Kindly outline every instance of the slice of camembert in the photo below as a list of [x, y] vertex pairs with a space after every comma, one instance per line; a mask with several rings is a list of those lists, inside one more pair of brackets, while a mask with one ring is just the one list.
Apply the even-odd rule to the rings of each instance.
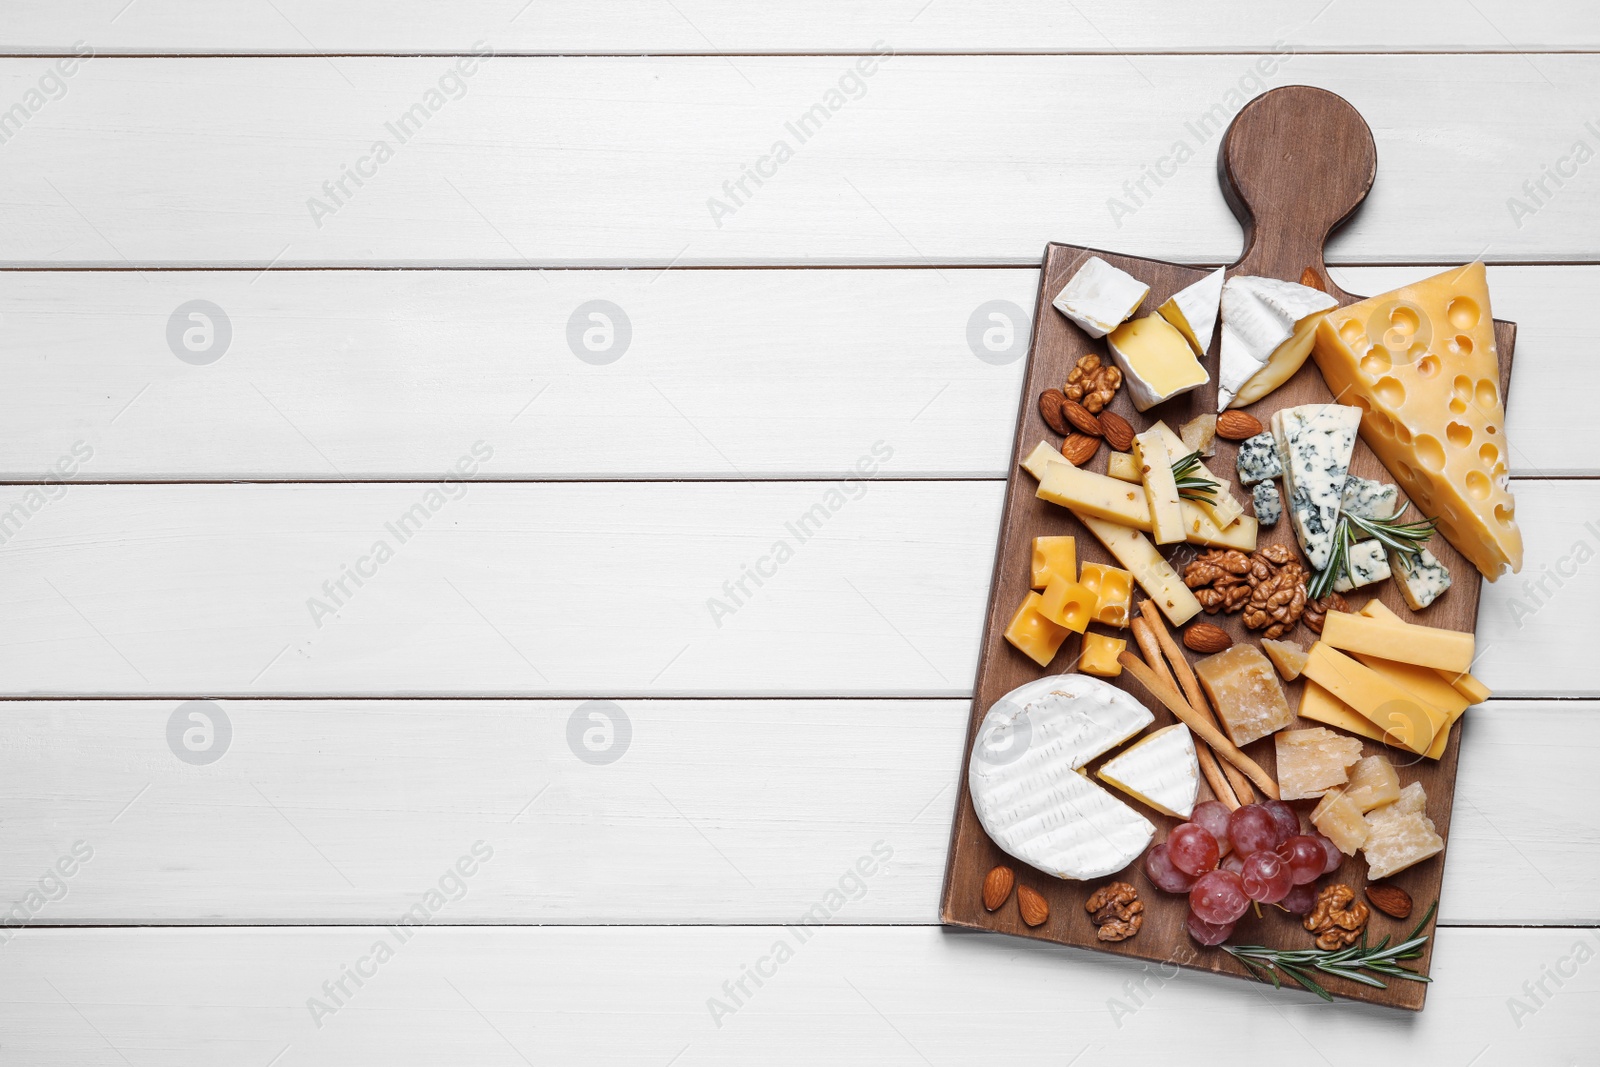
[[1053, 300], [1053, 306], [1092, 337], [1099, 338], [1105, 336], [1130, 317], [1143, 301], [1149, 290], [1148, 286], [1098, 257], [1090, 256]]
[[1111, 332], [1107, 339], [1110, 354], [1123, 372], [1130, 397], [1138, 410], [1144, 411], [1168, 399], [1203, 386], [1209, 381], [1209, 376], [1181, 332], [1160, 315], [1152, 314], [1123, 324]]
[[1336, 305], [1337, 300], [1318, 289], [1272, 278], [1236, 274], [1224, 284], [1221, 295], [1222, 332], [1219, 361], [1218, 410], [1245, 406], [1267, 395], [1294, 374], [1308, 357], [1322, 313]]
[[1198, 760], [1191, 733], [1183, 723], [1177, 723], [1151, 733], [1100, 767], [1098, 777], [1145, 804], [1169, 816], [1187, 819], [1192, 812], [1197, 798], [1199, 777]]
[[1200, 280], [1180, 291], [1158, 308], [1158, 313], [1183, 334], [1198, 357], [1204, 357], [1214, 335], [1227, 268], [1218, 268]]
[[1119, 872], [1139, 857], [1154, 836], [1153, 824], [1078, 770], [1152, 723], [1154, 716], [1128, 693], [1087, 675], [1069, 674], [1036, 680], [1008, 693], [990, 708], [980, 726], [969, 763], [968, 784], [973, 806], [985, 831], [1005, 853], [1059, 878], [1085, 880]]
[[1439, 531], [1491, 581], [1521, 567], [1523, 546], [1508, 485], [1508, 449], [1497, 351], [1484, 264], [1477, 262], [1328, 313], [1316, 330], [1313, 356], [1333, 394], [1362, 408], [1361, 434], [1418, 509], [1426, 516], [1437, 517]]

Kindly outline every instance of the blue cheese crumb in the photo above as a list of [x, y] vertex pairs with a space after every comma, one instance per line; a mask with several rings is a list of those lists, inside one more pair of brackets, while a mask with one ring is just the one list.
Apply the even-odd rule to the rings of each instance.
[[1246, 486], [1269, 481], [1282, 475], [1283, 470], [1275, 437], [1268, 431], [1240, 442], [1237, 460], [1238, 472], [1241, 484]]
[[1271, 526], [1280, 520], [1282, 512], [1281, 500], [1276, 486], [1271, 480], [1255, 484], [1252, 490], [1252, 499], [1255, 515], [1260, 525]]
[[1399, 490], [1397, 486], [1378, 482], [1350, 474], [1346, 479], [1342, 490], [1341, 505], [1342, 513], [1370, 520], [1389, 519], [1399, 512]]

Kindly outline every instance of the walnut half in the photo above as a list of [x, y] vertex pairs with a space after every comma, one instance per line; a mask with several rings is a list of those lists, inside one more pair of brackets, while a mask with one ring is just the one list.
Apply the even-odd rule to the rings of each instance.
[[1137, 889], [1127, 882], [1112, 882], [1094, 892], [1085, 903], [1085, 909], [1090, 915], [1091, 920], [1097, 927], [1097, 939], [1112, 943], [1136, 936], [1142, 925], [1144, 905], [1138, 898]]
[[1097, 354], [1090, 353], [1080, 357], [1068, 375], [1063, 391], [1066, 397], [1079, 403], [1092, 414], [1098, 414], [1110, 403], [1123, 380], [1121, 369], [1104, 365]]
[[1370, 916], [1370, 910], [1366, 904], [1357, 900], [1350, 886], [1342, 884], [1333, 884], [1322, 889], [1318, 894], [1312, 911], [1303, 921], [1304, 928], [1313, 933], [1317, 947], [1324, 950], [1333, 951], [1355, 944], [1361, 937]]

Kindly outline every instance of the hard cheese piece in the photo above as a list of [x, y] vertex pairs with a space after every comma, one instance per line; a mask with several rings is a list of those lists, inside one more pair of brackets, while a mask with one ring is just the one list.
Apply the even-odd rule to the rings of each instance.
[[1317, 329], [1314, 357], [1332, 393], [1362, 407], [1361, 435], [1422, 514], [1438, 517], [1442, 534], [1490, 580], [1521, 567], [1523, 547], [1507, 482], [1509, 453], [1495, 337], [1484, 266], [1480, 261], [1329, 313]]
[[1066, 628], [1053, 623], [1041, 613], [1042, 599], [1038, 593], [1030, 592], [1014, 614], [1003, 635], [1008, 642], [1043, 667], [1048, 667], [1070, 631]]
[[1145, 488], [1074, 467], [1070, 463], [1051, 463], [1045, 471], [1037, 491], [1038, 498], [1072, 509], [1076, 513], [1100, 518], [1143, 531], [1151, 530], [1151, 512]]
[[[1196, 465], [1196, 474], [1216, 483], [1217, 488], [1212, 499], [1191, 502], [1208, 514], [1219, 529], [1229, 529], [1244, 513], [1242, 505], [1233, 497], [1228, 480], [1217, 476], [1203, 462]], [[1196, 450], [1191, 448], [1163, 422], [1158, 420], [1149, 431], [1159, 435], [1166, 444], [1169, 459], [1175, 464]]]
[[1296, 642], [1270, 639], [1263, 639], [1261, 643], [1265, 654], [1285, 681], [1292, 681], [1298, 678], [1302, 672], [1308, 657], [1308, 652]]
[[1100, 258], [1091, 256], [1078, 270], [1054, 299], [1053, 306], [1094, 338], [1103, 337], [1131, 316], [1143, 301], [1149, 290], [1146, 285]]
[[1040, 536], [1034, 538], [1031, 565], [1031, 584], [1033, 589], [1044, 589], [1053, 573], [1072, 581], [1077, 572], [1075, 538], [1071, 536]]
[[1209, 381], [1209, 376], [1182, 335], [1164, 319], [1157, 315], [1149, 315], [1117, 327], [1107, 338], [1109, 352], [1123, 372], [1130, 397], [1138, 410], [1144, 411], [1172, 397], [1200, 387]]
[[1200, 280], [1183, 289], [1158, 308], [1158, 313], [1183, 334], [1197, 356], [1204, 357], [1214, 335], [1226, 273], [1226, 268], [1219, 268]]
[[1313, 570], [1324, 570], [1328, 566], [1344, 485], [1357, 434], [1361, 411], [1351, 407], [1331, 404], [1307, 405], [1279, 410], [1272, 417], [1272, 429], [1282, 458], [1288, 511], [1297, 539]]
[[[1324, 723], [1357, 735], [1400, 748], [1407, 748], [1398, 738], [1386, 733], [1375, 724], [1314, 682], [1307, 680], [1298, 712], [1300, 718]], [[1448, 743], [1450, 729], [1448, 724], [1436, 734], [1426, 751], [1419, 754], [1431, 759], [1439, 759]]]
[[1097, 633], [1090, 633], [1085, 635], [1078, 667], [1083, 672], [1097, 676], [1113, 678], [1119, 676], [1123, 669], [1119, 659], [1127, 644], [1126, 640]]
[[1281, 500], [1275, 483], [1268, 481], [1256, 483], [1252, 490], [1252, 500], [1256, 518], [1261, 525], [1273, 525], [1281, 519], [1282, 509]]
[[1037, 611], [1046, 620], [1056, 625], [1083, 634], [1092, 617], [1096, 602], [1096, 594], [1081, 584], [1054, 573], [1050, 579], [1042, 595]]
[[1429, 606], [1450, 587], [1451, 580], [1448, 570], [1426, 547], [1421, 547], [1417, 553], [1409, 556], [1395, 551], [1388, 553], [1391, 572], [1408, 606], [1415, 612]]
[[1385, 550], [1379, 541], [1372, 539], [1355, 543], [1347, 551], [1345, 573], [1335, 580], [1334, 591], [1345, 592], [1387, 579], [1391, 574]]
[[1363, 854], [1368, 864], [1368, 880], [1385, 878], [1441, 852], [1445, 843], [1437, 833], [1434, 823], [1425, 814], [1426, 795], [1420, 783], [1414, 782], [1402, 789], [1399, 799], [1393, 803], [1376, 809], [1366, 816], [1368, 835], [1362, 847]]
[[1180, 626], [1201, 612], [1202, 607], [1180, 577], [1160, 554], [1154, 545], [1138, 531], [1087, 515], [1079, 514], [1079, 519], [1120, 563], [1129, 571], [1173, 625]]
[[[1448, 717], [1439, 709], [1428, 704], [1382, 675], [1320, 641], [1311, 647], [1304, 673], [1305, 677], [1315, 682], [1382, 730], [1393, 736], [1400, 745], [1419, 754], [1425, 753], [1439, 730], [1448, 724]], [[1337, 613], [1328, 612], [1330, 619]]]
[[1344, 794], [1364, 812], [1392, 803], [1400, 798], [1401, 791], [1398, 775], [1391, 763], [1380, 754], [1360, 759], [1349, 773], [1349, 778], [1343, 789]]
[[1096, 600], [1092, 614], [1093, 622], [1126, 628], [1129, 624], [1133, 579], [1132, 574], [1125, 570], [1094, 563], [1084, 563], [1080, 579], [1081, 585], [1095, 594]]
[[1047, 470], [1052, 466], [1065, 465], [1069, 463], [1056, 447], [1042, 441], [1018, 464], [1037, 480], [1042, 480]]
[[1276, 769], [1281, 799], [1286, 801], [1319, 797], [1332, 788], [1348, 781], [1348, 768], [1357, 762], [1361, 755], [1361, 742], [1320, 727], [1307, 729], [1286, 730], [1275, 735]]
[[1386, 659], [1444, 670], [1467, 671], [1474, 656], [1475, 638], [1469, 633], [1397, 622], [1344, 612], [1328, 612], [1320, 641], [1332, 648], [1372, 655]]
[[1185, 820], [1192, 813], [1197, 797], [1199, 778], [1198, 758], [1190, 731], [1180, 722], [1151, 733], [1103, 765], [1097, 773], [1099, 778], [1164, 814]]
[[[1322, 291], [1295, 283], [1257, 276], [1236, 275], [1225, 282], [1220, 300], [1222, 325], [1218, 395], [1219, 411], [1231, 405], [1246, 383], [1266, 366], [1280, 347], [1293, 342], [1298, 324], [1336, 305], [1335, 299]], [[1310, 348], [1308, 326], [1304, 349], [1280, 380], [1286, 380], [1302, 364]]]
[[1107, 476], [1118, 480], [1136, 483], [1142, 482], [1138, 463], [1133, 454], [1113, 451], [1108, 455]]
[[1349, 474], [1345, 481], [1341, 499], [1341, 509], [1343, 513], [1369, 519], [1386, 519], [1395, 516], [1400, 509], [1398, 488], [1391, 484], [1382, 483]]
[[1283, 470], [1276, 440], [1273, 434], [1269, 431], [1247, 439], [1240, 444], [1237, 459], [1237, 468], [1241, 484], [1247, 486], [1283, 476]]
[[1209, 457], [1215, 454], [1215, 447], [1217, 416], [1213, 414], [1203, 414], [1184, 424], [1178, 432], [1187, 453], [1199, 452], [1203, 457]]
[[1241, 747], [1287, 726], [1294, 719], [1280, 684], [1268, 660], [1256, 646], [1242, 643], [1197, 661], [1194, 668], [1230, 739]]
[[1010, 856], [1059, 878], [1088, 879], [1119, 872], [1142, 853], [1155, 831], [1149, 821], [1077, 770], [1149, 725], [1154, 716], [1128, 694], [1102, 681], [1079, 673], [1036, 680], [1006, 695], [988, 711], [978, 731], [968, 768], [968, 786], [974, 808], [986, 833]]
[[1148, 430], [1134, 437], [1133, 453], [1139, 465], [1141, 477], [1148, 501], [1153, 539], [1157, 544], [1179, 543], [1185, 541], [1185, 530], [1178, 491], [1166, 446], [1159, 434]]
[[[1466, 699], [1469, 704], [1477, 704], [1489, 699], [1492, 694], [1491, 690], [1471, 674], [1451, 671], [1438, 671], [1437, 673]], [[1408, 620], [1403, 620], [1379, 600], [1373, 599], [1359, 612], [1364, 616], [1408, 624]]]
[[1312, 814], [1311, 820], [1316, 829], [1330, 840], [1346, 855], [1353, 855], [1367, 840], [1370, 830], [1360, 808], [1342, 793], [1336, 791], [1324, 795]]
[[1179, 503], [1185, 525], [1186, 542], [1210, 547], [1233, 548], [1252, 553], [1256, 548], [1259, 524], [1256, 518], [1249, 516], [1241, 516], [1225, 529], [1219, 527], [1200, 503], [1184, 499]]

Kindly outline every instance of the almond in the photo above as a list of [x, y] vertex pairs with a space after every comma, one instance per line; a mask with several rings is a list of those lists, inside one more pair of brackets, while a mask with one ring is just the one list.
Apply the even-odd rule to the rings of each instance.
[[1413, 903], [1410, 895], [1404, 890], [1392, 884], [1379, 883], [1366, 885], [1365, 894], [1372, 905], [1385, 914], [1398, 919], [1405, 919], [1412, 913]]
[[1062, 455], [1072, 464], [1080, 467], [1087, 463], [1097, 452], [1101, 441], [1097, 438], [1078, 433], [1071, 433], [1064, 441], [1061, 448]]
[[1098, 416], [1105, 440], [1118, 452], [1129, 452], [1132, 448], [1134, 433], [1133, 428], [1122, 416], [1110, 411], [1104, 411]]
[[1255, 416], [1239, 410], [1228, 410], [1221, 413], [1218, 417], [1215, 430], [1216, 435], [1228, 440], [1241, 441], [1258, 435], [1265, 431], [1263, 425]]
[[987, 911], [994, 912], [1004, 904], [1010, 897], [1014, 883], [1014, 873], [1011, 868], [1004, 866], [995, 866], [988, 874], [985, 879], [982, 892], [983, 904]]
[[1098, 437], [1103, 435], [1102, 425], [1098, 418], [1080, 404], [1067, 398], [1062, 405], [1062, 413], [1066, 420], [1079, 431], [1085, 434]]
[[1066, 400], [1064, 393], [1056, 388], [1043, 391], [1039, 398], [1039, 408], [1041, 416], [1049, 427], [1059, 434], [1067, 435], [1070, 431], [1062, 415], [1062, 407]]
[[1207, 654], [1220, 652], [1230, 647], [1234, 640], [1221, 628], [1211, 623], [1201, 622], [1191, 625], [1184, 634], [1183, 642], [1186, 647], [1198, 653]]
[[1324, 292], [1328, 290], [1321, 280], [1320, 276], [1314, 268], [1308, 266], [1303, 271], [1300, 281], [1301, 285], [1317, 289]]
[[1049, 906], [1044, 897], [1035, 890], [1027, 886], [1018, 886], [1017, 890], [1018, 910], [1024, 922], [1031, 927], [1036, 927], [1046, 922], [1049, 916]]

